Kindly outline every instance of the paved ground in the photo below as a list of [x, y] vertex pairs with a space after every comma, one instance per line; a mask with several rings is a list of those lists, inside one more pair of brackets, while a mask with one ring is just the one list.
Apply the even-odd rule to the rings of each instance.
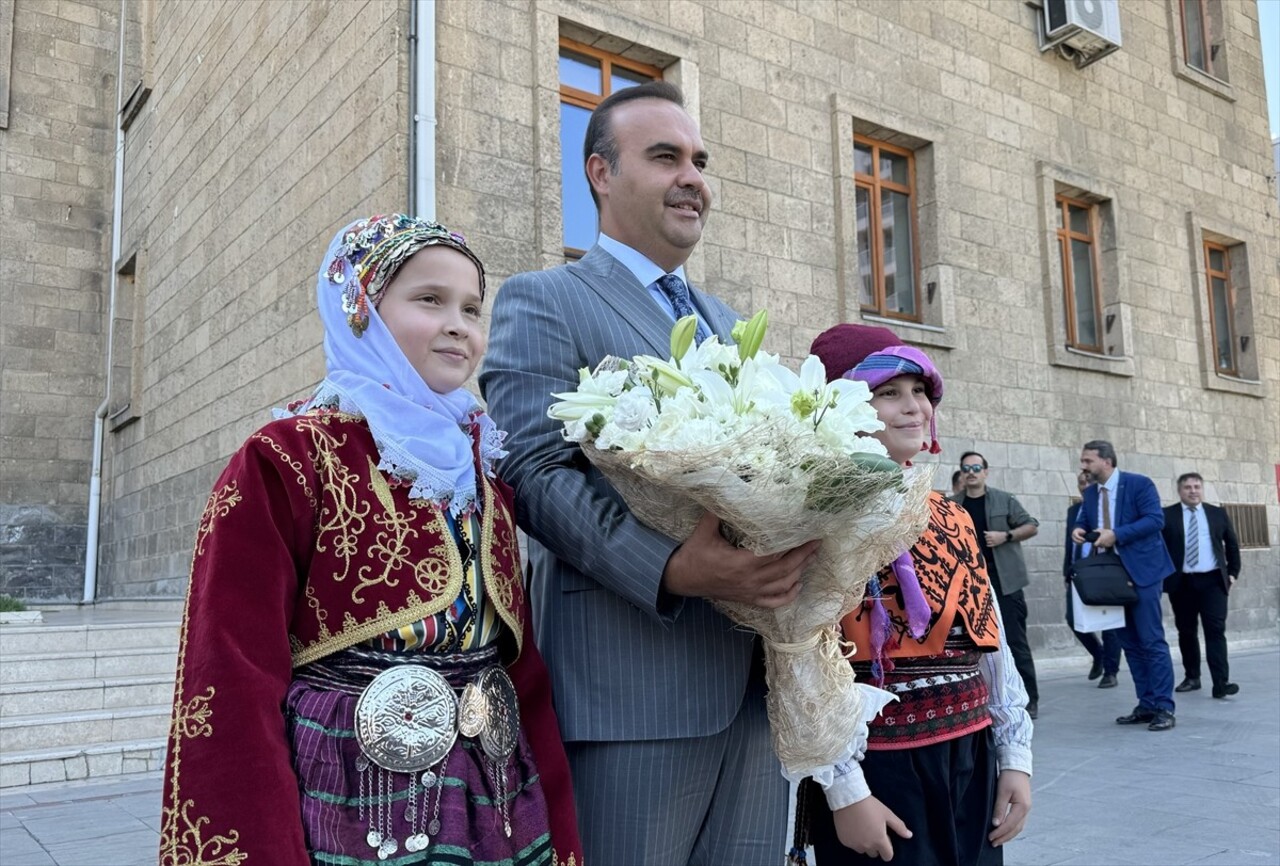
[[[1197, 864], [1204, 866], [1280, 865], [1280, 647], [1232, 651], [1233, 679], [1243, 686], [1240, 696], [1214, 701], [1207, 690], [1178, 696], [1177, 728], [1163, 734], [1116, 726], [1112, 720], [1136, 703], [1126, 671], [1118, 689], [1100, 690], [1084, 678], [1087, 658], [1065, 667], [1061, 662], [1042, 666], [1040, 712], [1035, 741], [1034, 806], [1027, 830], [1007, 848], [1006, 866], [1107, 866]], [[7, 866], [130, 866], [156, 863], [161, 779], [154, 775], [112, 783], [72, 783], [28, 788], [0, 796], [0, 862]]]

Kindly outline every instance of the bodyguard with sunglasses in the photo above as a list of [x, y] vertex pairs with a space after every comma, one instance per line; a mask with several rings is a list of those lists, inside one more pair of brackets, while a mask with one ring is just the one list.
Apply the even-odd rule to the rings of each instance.
[[963, 506], [973, 520], [990, 580], [998, 598], [1004, 622], [1007, 641], [1028, 694], [1027, 712], [1033, 720], [1038, 716], [1038, 692], [1035, 670], [1026, 630], [1027, 608], [1023, 590], [1030, 582], [1020, 543], [1038, 534], [1038, 523], [1011, 494], [987, 485], [988, 464], [983, 454], [971, 451], [963, 454], [959, 465], [964, 489], [948, 498]]

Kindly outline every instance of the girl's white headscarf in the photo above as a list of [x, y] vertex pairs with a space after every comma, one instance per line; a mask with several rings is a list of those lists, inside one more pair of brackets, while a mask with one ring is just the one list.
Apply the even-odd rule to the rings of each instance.
[[484, 287], [484, 268], [461, 236], [433, 222], [393, 213], [360, 220], [339, 231], [330, 244], [317, 276], [317, 304], [323, 325], [327, 375], [307, 402], [276, 413], [281, 418], [319, 407], [334, 408], [366, 418], [379, 454], [378, 469], [411, 486], [410, 497], [435, 501], [457, 515], [470, 511], [478, 497], [473, 442], [478, 437], [480, 465], [487, 476], [493, 474], [493, 463], [507, 454], [501, 447], [504, 437], [468, 390], [460, 388], [443, 395], [432, 390], [407, 359], [375, 309], [377, 301], [398, 268], [420, 249], [432, 245], [445, 245], [469, 257], [479, 270], [482, 294]]

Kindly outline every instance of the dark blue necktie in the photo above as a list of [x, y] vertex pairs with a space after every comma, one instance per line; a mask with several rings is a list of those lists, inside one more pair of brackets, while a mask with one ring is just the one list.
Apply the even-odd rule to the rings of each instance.
[[[655, 282], [670, 302], [677, 320], [689, 315], [697, 315], [692, 305], [688, 288], [681, 278], [673, 274], [665, 274]], [[696, 343], [700, 344], [711, 335], [699, 317], [696, 332]]]

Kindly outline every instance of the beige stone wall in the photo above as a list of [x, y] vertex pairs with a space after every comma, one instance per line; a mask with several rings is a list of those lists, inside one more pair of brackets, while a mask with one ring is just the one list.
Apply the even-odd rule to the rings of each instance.
[[124, 257], [138, 251], [146, 330], [141, 349], [141, 413], [138, 421], [109, 434], [103, 561], [103, 595], [178, 595], [185, 589], [193, 527], [220, 467], [250, 432], [270, 419], [269, 409], [305, 392], [323, 375], [319, 323], [314, 311], [314, 275], [333, 232], [354, 216], [406, 207], [408, 159], [407, 5], [385, 0], [313, 0], [244, 2], [155, 0], [148, 75], [153, 90], [126, 138]]
[[93, 414], [102, 397], [104, 262], [110, 239], [111, 179], [118, 4], [110, 0], [18, 1], [0, 9], [13, 17], [10, 65], [0, 75], [9, 75], [8, 127], [0, 130], [0, 591], [36, 598], [80, 597]]
[[[693, 278], [743, 311], [768, 306], [773, 324], [767, 347], [795, 359], [829, 323], [860, 319], [852, 263], [852, 134], [890, 136], [916, 149], [922, 280], [936, 287], [922, 326], [900, 331], [932, 352], [948, 379], [939, 487], [969, 446], [989, 456], [993, 483], [1016, 494], [1044, 527], [1030, 547], [1032, 630], [1039, 645], [1067, 646], [1071, 639], [1060, 623], [1059, 543], [1080, 442], [1100, 436], [1116, 442], [1122, 467], [1151, 475], [1168, 503], [1177, 473], [1195, 468], [1207, 477], [1210, 500], [1266, 504], [1273, 547], [1246, 553], [1246, 581], [1233, 597], [1233, 629], [1273, 629], [1280, 603], [1280, 521], [1274, 466], [1280, 462], [1279, 224], [1274, 203], [1255, 3], [1225, 2], [1230, 85], [1199, 79], [1178, 61], [1173, 0], [1121, 3], [1122, 50], [1083, 70], [1035, 45], [1033, 10], [1020, 0], [777, 0], [437, 0], [438, 214], [468, 235], [488, 263], [494, 287], [514, 272], [560, 260], [557, 38], [561, 33], [659, 66], [684, 89], [709, 146], [716, 210], [690, 268]], [[153, 89], [128, 129], [123, 258], [134, 256], [136, 420], [107, 434], [104, 594], [179, 595], [185, 585], [192, 527], [217, 470], [272, 406], [305, 391], [322, 373], [311, 276], [331, 232], [350, 215], [404, 206], [408, 160], [407, 3], [389, 0], [280, 1], [151, 0], [135, 74]], [[1079, 357], [1061, 349], [1061, 272], [1049, 222], [1054, 191], [1077, 187], [1109, 200], [1104, 303], [1115, 320], [1113, 361]], [[1256, 384], [1225, 381], [1208, 371], [1201, 238], [1207, 234], [1246, 242]], [[100, 363], [82, 369], [91, 395], [101, 392]]]
[[[1280, 517], [1272, 468], [1280, 459], [1280, 324], [1276, 304], [1280, 224], [1274, 207], [1256, 9], [1252, 2], [1225, 3], [1231, 82], [1225, 89], [1184, 70], [1172, 38], [1176, 8], [1165, 0], [1121, 4], [1124, 49], [1084, 69], [1036, 47], [1032, 8], [1014, 0], [914, 2], [605, 2], [538, 0], [532, 3], [440, 3], [441, 212], [481, 227], [477, 241], [502, 273], [556, 263], [560, 241], [556, 39], [561, 34], [656, 63], [685, 87], [709, 147], [716, 209], [691, 270], [705, 286], [745, 312], [766, 305], [772, 314], [768, 347], [794, 358], [830, 323], [860, 319], [855, 285], [842, 268], [855, 246], [849, 235], [853, 132], [904, 137], [917, 148], [923, 281], [936, 282], [939, 296], [925, 318], [935, 329], [901, 328], [899, 332], [929, 349], [948, 378], [937, 483], [943, 486], [965, 448], [982, 449], [993, 463], [992, 484], [1014, 492], [1042, 522], [1042, 533], [1029, 547], [1033, 633], [1038, 644], [1070, 645], [1062, 625], [1061, 542], [1080, 444], [1095, 437], [1114, 441], [1124, 468], [1149, 474], [1170, 503], [1177, 473], [1194, 469], [1206, 475], [1210, 500], [1266, 504], [1273, 548], [1245, 553], [1246, 584], [1236, 593], [1233, 630], [1270, 629], [1280, 602]], [[1084, 360], [1062, 350], [1060, 274], [1049, 211], [1057, 185], [1076, 185], [1111, 200], [1113, 239], [1101, 273], [1113, 281], [1103, 303], [1115, 316], [1119, 361]], [[1201, 231], [1247, 241], [1258, 385], [1229, 383], [1208, 372]]]

